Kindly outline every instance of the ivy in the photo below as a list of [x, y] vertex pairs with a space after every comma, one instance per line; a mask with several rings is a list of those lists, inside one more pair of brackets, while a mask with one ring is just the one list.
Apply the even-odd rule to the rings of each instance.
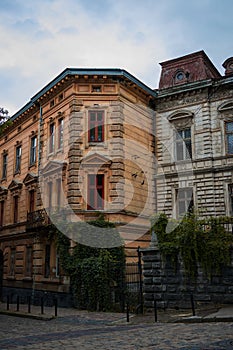
[[5, 121], [4, 123], [0, 125], [0, 137], [3, 135], [4, 131], [7, 127], [12, 125], [13, 124], [12, 120], [8, 119], [10, 120]]
[[[71, 250], [70, 247], [70, 239], [53, 225], [51, 225], [49, 233], [49, 238], [54, 239], [60, 259], [62, 268], [65, 274], [70, 276], [72, 292], [74, 296], [76, 307], [91, 310], [100, 310], [104, 311], [111, 310], [113, 306], [112, 294], [113, 286], [118, 285], [122, 282], [122, 276], [124, 275], [125, 263], [125, 257], [123, 245], [113, 248], [97, 248], [84, 245], [79, 243]], [[94, 227], [105, 228], [114, 228], [115, 226], [112, 222], [105, 221], [102, 215], [96, 220], [88, 221], [88, 229], [95, 231]], [[82, 231], [82, 222], [74, 224], [72, 223], [66, 223], [66, 232], [74, 229]], [[119, 234], [116, 241], [121, 242]]]
[[188, 213], [180, 223], [174, 220], [169, 220], [165, 214], [152, 217], [152, 226], [158, 237], [159, 248], [164, 259], [171, 258], [171, 259], [175, 268], [179, 255], [183, 263], [186, 276], [195, 279], [198, 273], [198, 267], [200, 266], [206, 274], [206, 275], [211, 276], [214, 274], [221, 274], [222, 268], [230, 263], [230, 248], [233, 243], [233, 235], [225, 230], [224, 223], [231, 223], [233, 218], [223, 217], [212, 217], [201, 220], [198, 217], [195, 213]]

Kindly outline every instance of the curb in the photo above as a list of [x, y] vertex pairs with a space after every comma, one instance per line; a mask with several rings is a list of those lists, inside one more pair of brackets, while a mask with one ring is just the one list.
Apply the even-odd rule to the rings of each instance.
[[56, 318], [55, 316], [47, 315], [38, 315], [27, 313], [22, 312], [18, 311], [16, 312], [12, 311], [8, 311], [0, 310], [0, 314], [11, 316], [20, 317], [35, 319], [39, 320], [48, 321], [49, 321]]
[[173, 321], [173, 323], [202, 323], [219, 322], [233, 322], [233, 318], [232, 316], [226, 317], [220, 317], [222, 316], [216, 317], [218, 316], [212, 317], [207, 317], [209, 316], [201, 317], [195, 316], [193, 317], [192, 317], [180, 319]]

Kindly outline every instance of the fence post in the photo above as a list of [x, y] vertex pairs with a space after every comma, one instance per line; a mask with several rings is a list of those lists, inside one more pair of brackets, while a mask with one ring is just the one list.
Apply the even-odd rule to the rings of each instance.
[[154, 304], [153, 302], [154, 306], [154, 317], [156, 323], [158, 319], [157, 316], [157, 304], [156, 299], [154, 294]]
[[41, 314], [44, 314], [44, 299], [45, 298], [41, 297]]
[[31, 296], [28, 296], [28, 313], [31, 313]]
[[10, 299], [9, 295], [7, 295], [7, 311], [9, 311]]
[[54, 299], [55, 313], [55, 317], [57, 317], [57, 309], [58, 305], [57, 298]]
[[139, 275], [140, 291], [140, 298], [141, 312], [143, 315], [143, 286], [142, 275], [142, 271], [141, 254], [140, 247], [139, 245], [137, 250], [138, 256], [138, 265]]
[[194, 317], [195, 315], [195, 308], [193, 295], [191, 292], [190, 297], [191, 301], [192, 313]]
[[127, 301], [126, 307], [127, 321], [128, 323], [129, 321], [129, 302]]
[[17, 311], [19, 311], [19, 296], [17, 296]]

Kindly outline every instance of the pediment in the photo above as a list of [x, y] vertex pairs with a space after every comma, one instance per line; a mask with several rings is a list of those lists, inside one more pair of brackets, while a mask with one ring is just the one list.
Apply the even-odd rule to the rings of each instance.
[[23, 182], [25, 185], [30, 184], [34, 182], [37, 182], [38, 176], [36, 174], [32, 173], [28, 173], [24, 179]]
[[54, 173], [58, 173], [62, 171], [66, 168], [67, 164], [66, 162], [62, 161], [49, 161], [45, 166], [42, 170], [41, 168], [41, 173], [44, 175], [48, 175]]
[[11, 191], [18, 190], [22, 188], [23, 183], [18, 181], [18, 180], [13, 179], [8, 187], [9, 190]]
[[171, 114], [168, 118], [169, 121], [171, 122], [176, 121], [182, 119], [188, 119], [186, 118], [190, 119], [193, 118], [193, 113], [189, 111], [185, 110], [178, 110], [180, 111], [176, 111]]
[[227, 101], [229, 102], [225, 102], [218, 107], [218, 111], [221, 112], [225, 112], [231, 110], [233, 110], [233, 101]]
[[88, 166], [97, 167], [108, 167], [111, 165], [112, 161], [107, 157], [97, 153], [95, 153], [88, 155], [89, 156], [83, 158], [81, 164], [82, 167], [90, 167]]

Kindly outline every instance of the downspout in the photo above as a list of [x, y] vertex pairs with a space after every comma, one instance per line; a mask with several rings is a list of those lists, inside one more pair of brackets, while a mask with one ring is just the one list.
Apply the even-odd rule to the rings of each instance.
[[152, 109], [153, 107], [153, 113], [152, 130], [154, 141], [154, 154], [155, 162], [154, 169], [155, 173], [153, 175], [154, 188], [155, 200], [155, 214], [157, 211], [157, 182], [156, 178], [157, 172], [157, 143], [156, 126], [156, 114], [157, 116], [156, 107], [155, 101], [154, 99]]
[[38, 135], [38, 155], [37, 153], [38, 161], [38, 178], [40, 174], [40, 169], [41, 153], [41, 130], [43, 119], [42, 115], [43, 113], [42, 107], [39, 103], [38, 101], [39, 107], [39, 118]]

